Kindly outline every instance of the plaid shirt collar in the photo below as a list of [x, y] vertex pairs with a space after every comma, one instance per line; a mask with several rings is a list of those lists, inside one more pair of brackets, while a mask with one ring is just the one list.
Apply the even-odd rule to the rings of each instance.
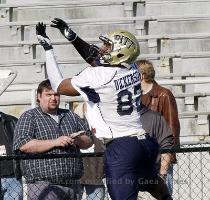
[[[66, 113], [61, 111], [63, 110], [59, 108], [57, 110], [57, 114], [59, 118], [59, 121], [66, 115]], [[37, 108], [40, 113], [41, 114], [42, 114], [50, 116], [50, 114], [42, 110], [42, 109], [39, 105]]]

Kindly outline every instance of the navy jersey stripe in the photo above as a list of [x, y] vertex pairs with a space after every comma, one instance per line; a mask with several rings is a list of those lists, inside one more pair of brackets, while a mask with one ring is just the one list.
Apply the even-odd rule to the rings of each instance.
[[106, 122], [104, 119], [103, 115], [100, 108], [99, 103], [97, 103], [97, 106], [100, 112], [102, 118], [104, 122], [108, 127], [112, 135], [113, 138], [113, 133], [111, 128]]
[[92, 103], [96, 103], [100, 102], [100, 97], [98, 93], [93, 89], [88, 86], [86, 87], [84, 87], [80, 88], [82, 92], [83, 91], [87, 96], [89, 101], [94, 102]]
[[116, 71], [112, 78], [106, 83], [101, 86], [103, 86], [108, 84], [113, 80], [117, 73], [117, 71]]
[[79, 73], [74, 76], [76, 76], [80, 75], [83, 71], [87, 69], [89, 67], [87, 67], [85, 68], [79, 72]]

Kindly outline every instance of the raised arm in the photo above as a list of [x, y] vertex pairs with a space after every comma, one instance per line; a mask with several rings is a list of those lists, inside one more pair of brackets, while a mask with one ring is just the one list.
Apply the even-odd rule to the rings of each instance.
[[64, 20], [57, 18], [55, 18], [52, 22], [51, 26], [60, 30], [60, 31], [65, 38], [72, 43], [72, 44], [84, 60], [89, 64], [93, 66], [95, 66], [95, 64], [94, 62], [99, 53], [99, 48], [95, 45], [90, 44], [85, 41], [78, 36]]
[[51, 83], [52, 89], [60, 94], [63, 94], [71, 96], [78, 96], [79, 94], [74, 88], [71, 84], [71, 80], [69, 79], [64, 79], [59, 68], [56, 60], [54, 55], [53, 48], [51, 42], [49, 38], [46, 34], [46, 25], [45, 25], [42, 23], [38, 23], [36, 26], [36, 30], [37, 38], [39, 42], [43, 47], [45, 51], [46, 55], [46, 68], [48, 76], [49, 79]]

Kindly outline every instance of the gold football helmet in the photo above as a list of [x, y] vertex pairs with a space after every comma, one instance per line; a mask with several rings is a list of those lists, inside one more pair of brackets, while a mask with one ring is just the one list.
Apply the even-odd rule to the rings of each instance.
[[102, 57], [106, 64], [107, 63], [108, 63], [112, 65], [126, 64], [130, 64], [133, 63], [140, 53], [140, 49], [139, 44], [137, 40], [134, 35], [127, 31], [123, 30], [116, 30], [114, 31], [109, 33], [105, 36], [100, 36], [99, 39], [101, 39], [105, 44], [109, 44], [111, 45], [111, 49], [110, 52], [107, 52], [102, 55]]

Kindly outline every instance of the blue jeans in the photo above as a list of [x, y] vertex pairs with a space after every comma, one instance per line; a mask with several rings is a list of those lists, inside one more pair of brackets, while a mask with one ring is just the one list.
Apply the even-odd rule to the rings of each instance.
[[173, 164], [171, 164], [167, 172], [166, 183], [167, 186], [170, 194], [172, 195], [173, 191]]
[[21, 181], [19, 181], [15, 178], [1, 178], [1, 192], [4, 200], [22, 200], [23, 198], [23, 189]]
[[85, 191], [86, 191], [87, 199], [88, 200], [104, 200], [105, 196], [105, 186], [103, 185], [84, 185]]

